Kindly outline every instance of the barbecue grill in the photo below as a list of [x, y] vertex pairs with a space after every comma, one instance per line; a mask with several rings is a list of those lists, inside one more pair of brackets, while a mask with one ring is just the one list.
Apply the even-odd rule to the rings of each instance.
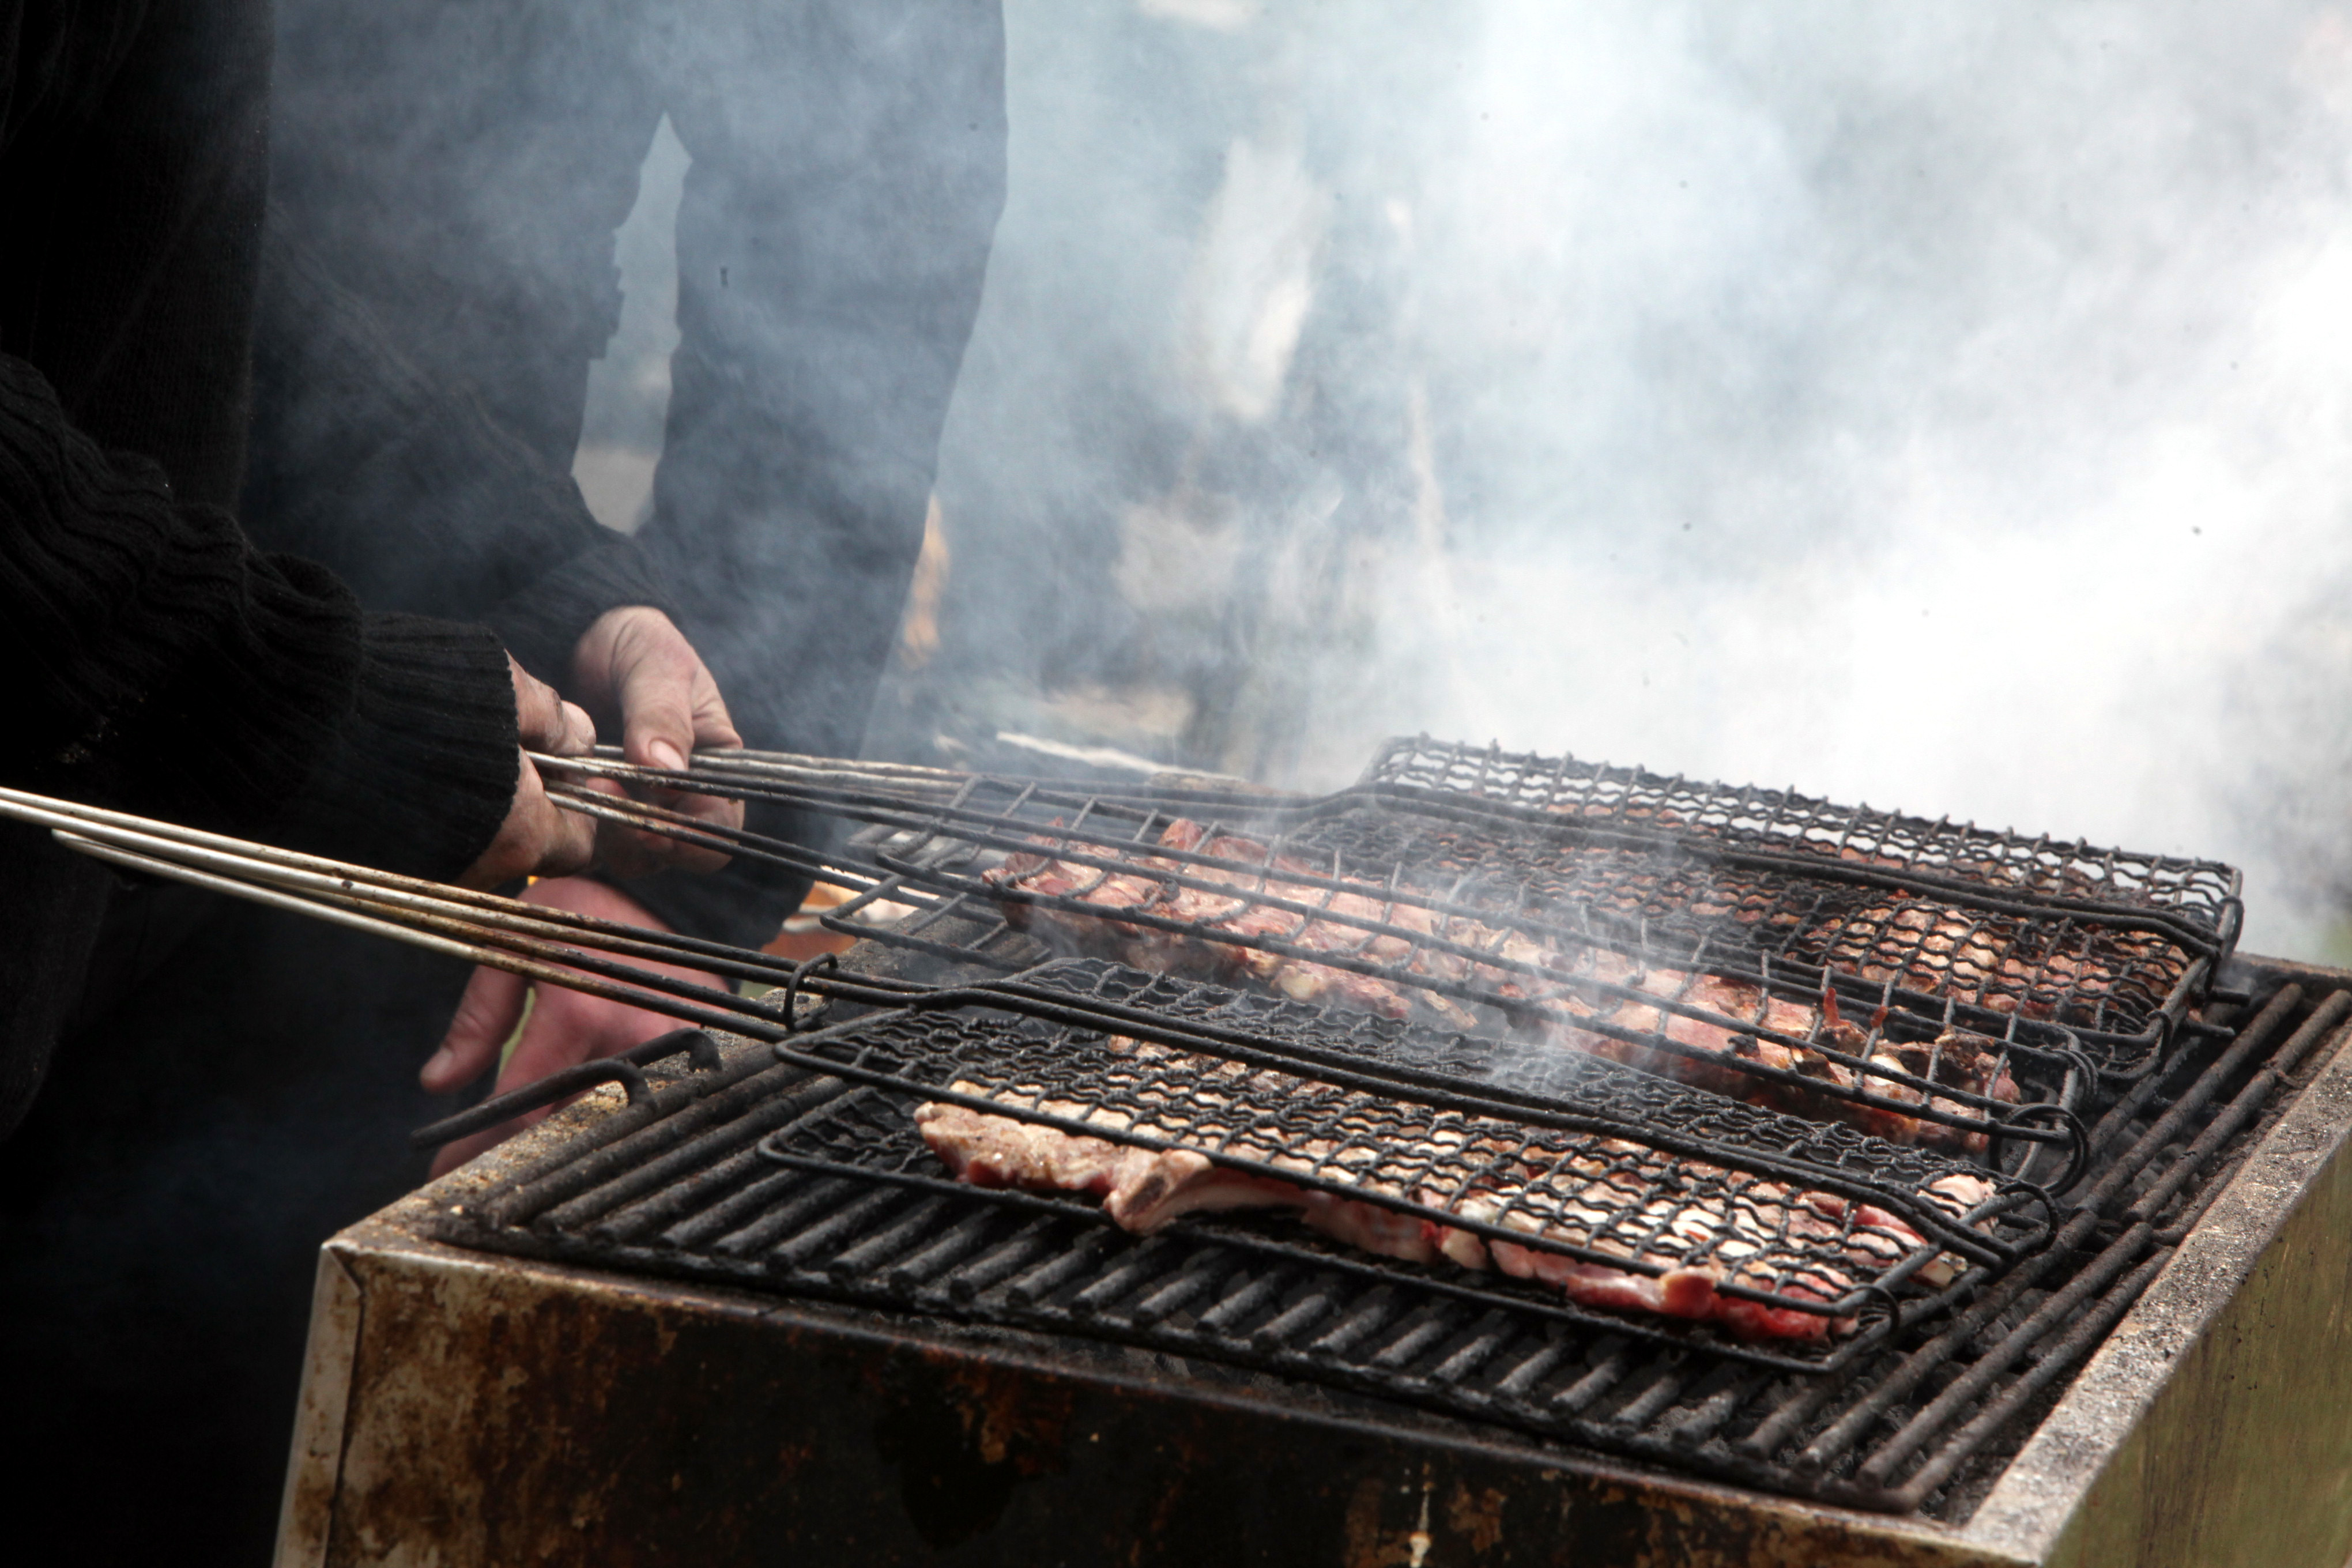
[[[2036, 1454], [2194, 1258], [2307, 1225], [2254, 1172], [2335, 1166], [2328, 1108], [2352, 998], [2333, 975], [2235, 959], [2235, 872], [1576, 763], [1421, 741], [1391, 745], [1355, 787], [1309, 800], [1199, 778], [1114, 788], [743, 754], [665, 775], [604, 757], [546, 766], [778, 801], [851, 824], [846, 848], [829, 857], [557, 783], [573, 806], [825, 871], [855, 891], [826, 922], [866, 936], [843, 963], [793, 964], [33, 797], [0, 801], [87, 852], [549, 977], [659, 1005], [697, 1026], [484, 1105], [419, 1134], [445, 1142], [600, 1082], [619, 1086], [330, 1250], [285, 1539], [289, 1562], [547, 1550], [545, 1510], [419, 1523], [414, 1484], [496, 1424], [441, 1434], [417, 1390], [547, 1383], [556, 1369], [499, 1319], [435, 1316], [460, 1277], [517, 1293], [601, 1340], [693, 1316], [784, 1331], [730, 1349], [778, 1389], [815, 1390], [809, 1349], [866, 1367], [866, 1402], [834, 1387], [822, 1411], [772, 1401], [731, 1426], [789, 1468], [862, 1419], [877, 1445], [822, 1495], [862, 1498], [896, 1468], [918, 1539], [1097, 1558], [1096, 1523], [1052, 1518], [996, 1539], [1018, 1477], [1084, 1467], [1016, 1413], [1095, 1403], [1122, 1451], [1208, 1421], [1259, 1448], [1316, 1423], [1423, 1471], [1405, 1562], [1435, 1550], [1437, 1498], [1475, 1553], [1497, 1548], [1531, 1464], [1555, 1500], [1642, 1480], [1641, 1496], [1729, 1499], [1754, 1551], [1867, 1540], [1968, 1561], [2045, 1561], [2073, 1538], [2045, 1529], [2092, 1496]], [[1301, 1495], [1347, 1491], [1345, 1531], [1377, 1537], [1393, 1474], [1305, 1458]], [[938, 1404], [893, 1405], [913, 1352], [935, 1388], [1010, 1385], [1010, 1410], [954, 1405], [971, 1455], [945, 1442]], [[597, 1451], [572, 1514], [660, 1511], [625, 1453]], [[742, 997], [656, 976], [629, 959], [678, 957], [775, 990]], [[1157, 1511], [1134, 1551], [1164, 1541], [1170, 1496], [1149, 1479], [1104, 1501]], [[803, 1542], [857, 1525], [800, 1515], [764, 1526]], [[2056, 1485], [2030, 1552], [2016, 1496]], [[733, 1523], [775, 1480], [689, 1510]], [[2352, 1515], [2305, 1521], [2340, 1561]], [[2311, 1454], [2313, 1484], [2347, 1491], [2333, 1448]], [[2114, 1443], [2075, 1472], [2112, 1487]], [[1469, 1450], [1510, 1484], [1469, 1487]], [[1551, 1556], [1557, 1527], [1512, 1550]], [[659, 1386], [603, 1396], [663, 1405]]]
[[[2352, 1184], [2339, 1152], [2352, 1107], [2351, 975], [2238, 960], [2222, 979], [2249, 1000], [2216, 1003], [2173, 1068], [2148, 1073], [2100, 1120], [2095, 1175], [2043, 1249], [1943, 1318], [1925, 1317], [1821, 1371], [1742, 1359], [1658, 1327], [1577, 1321], [1242, 1224], [1129, 1237], [1076, 1207], [834, 1169], [893, 1142], [901, 1122], [858, 1114], [871, 1097], [780, 1068], [772, 1047], [745, 1040], [670, 1041], [634, 1096], [614, 1085], [332, 1243], [324, 1257], [281, 1563], [415, 1559], [745, 1562], [824, 1552], [856, 1561], [1470, 1562], [2339, 1563], [2352, 1542], [2342, 1287], [2352, 1271]], [[905, 955], [877, 945], [852, 962], [887, 968]]]
[[[2231, 957], [2240, 910], [2230, 869], [1424, 740], [1391, 744], [1352, 790], [1307, 802], [1209, 779], [1111, 788], [751, 756], [697, 769], [695, 786], [782, 801], [858, 829], [821, 868], [857, 891], [826, 922], [866, 937], [836, 973], [780, 964], [767, 1004], [666, 1004], [705, 1025], [452, 1120], [430, 1136], [452, 1137], [601, 1079], [619, 1085], [330, 1248], [285, 1537], [288, 1562], [432, 1550], [499, 1559], [545, 1549], [563, 1524], [535, 1505], [414, 1520], [420, 1475], [463, 1493], [499, 1429], [487, 1384], [558, 1380], [553, 1322], [625, 1350], [600, 1387], [570, 1503], [707, 1557], [811, 1546], [901, 1558], [958, 1544], [991, 1561], [1170, 1557], [1187, 1541], [1287, 1562], [1340, 1541], [1351, 1561], [1681, 1560], [1696, 1540], [1759, 1560], [2093, 1561], [2152, 1560], [2139, 1532], [2170, 1506], [2161, 1431], [2217, 1421], [2197, 1482], [2247, 1477], [2333, 1373], [2231, 1403], [2143, 1353], [2160, 1332], [2213, 1362], [2249, 1311], [2295, 1317], [2323, 1360], [2341, 1330], [2279, 1248], [2325, 1247], [2345, 1083], [2343, 977]], [[1196, 1214], [1131, 1236], [1112, 1202], [958, 1183], [916, 1124], [959, 1112], [1155, 1154], [1197, 1149], [1228, 1176], [1395, 1217], [1637, 1285], [1706, 1276], [1713, 1310], [1626, 1312], [1501, 1271], [1361, 1252], [1269, 1214]], [[2274, 1526], [2265, 1560], [2338, 1563], [2352, 1542], [2352, 1506], [2305, 1500], [2297, 1518], [2234, 1498], [2200, 1527]], [[403, 919], [543, 960], [567, 952], [479, 910]], [[2345, 1496], [2352, 1447], [2336, 1430], [2295, 1456], [2305, 1500]], [[1204, 1534], [1171, 1512], [1228, 1510], [1275, 1476], [1302, 1501]], [[700, 1391], [722, 1355], [764, 1393], [720, 1415]], [[1103, 1444], [1164, 1460], [1118, 1482], [1089, 1462]], [[458, 1429], [414, 1397], [419, 1380], [468, 1393]], [[686, 1411], [733, 1436], [723, 1461], [677, 1426]], [[736, 834], [735, 850], [806, 862], [807, 851]], [[641, 1450], [615, 1400], [671, 1436]], [[594, 796], [581, 808], [646, 820], [665, 814]], [[644, 1458], [691, 1458], [659, 1488]], [[577, 770], [646, 776], [610, 758]], [[487, 1325], [465, 1300], [509, 1305]]]

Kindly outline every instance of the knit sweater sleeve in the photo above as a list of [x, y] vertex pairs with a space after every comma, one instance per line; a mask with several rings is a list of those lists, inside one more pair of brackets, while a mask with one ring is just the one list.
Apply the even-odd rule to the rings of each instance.
[[486, 848], [511, 799], [517, 775], [512, 697], [502, 649], [488, 630], [405, 616], [369, 616], [332, 574], [302, 560], [257, 552], [225, 510], [180, 500], [159, 468], [139, 457], [104, 451], [72, 426], [43, 375], [22, 361], [0, 355], [0, 656], [13, 679], [15, 720], [0, 735], [0, 776], [16, 785], [247, 836], [278, 834], [320, 850], [427, 875], [454, 875]]

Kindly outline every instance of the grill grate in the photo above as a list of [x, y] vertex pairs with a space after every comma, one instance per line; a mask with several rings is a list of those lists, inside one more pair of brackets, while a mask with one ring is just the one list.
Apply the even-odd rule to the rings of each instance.
[[[1541, 1034], [1745, 1098], [1973, 1152], [2012, 1120], [2020, 1058], [2088, 1058], [2111, 1083], [2128, 1083], [2152, 1068], [2234, 937], [2234, 901], [2202, 926], [2204, 910], [2097, 902], [2086, 878], [2062, 897], [2015, 874], [2005, 884], [1965, 883], [1953, 869], [2007, 875], [1997, 858], [1943, 855], [1931, 873], [1812, 853], [1733, 848], [1725, 832], [1611, 836], [1564, 811], [1452, 810], [1433, 789], [1408, 801], [1355, 794], [1299, 805], [1243, 806], [1231, 821], [1124, 797], [1075, 795], [1025, 781], [974, 778], [943, 806], [872, 811], [857, 847], [888, 875], [870, 899], [961, 898], [1065, 952], [1089, 952], [1449, 1027]], [[854, 903], [828, 923], [853, 930]], [[1925, 878], [1939, 883], [1932, 898], [1908, 886]], [[2114, 868], [2146, 859], [2101, 851]], [[1928, 858], [1911, 842], [1906, 866]]]
[[[838, 1164], [940, 1167], [911, 1130], [917, 1104], [950, 1102], [1147, 1150], [1196, 1151], [1229, 1171], [1428, 1221], [1459, 1243], [1471, 1236], [1653, 1277], [1701, 1268], [1724, 1277], [1720, 1294], [1822, 1318], [1851, 1317], [1916, 1273], [1949, 1268], [1944, 1251], [2005, 1266], [2044, 1233], [2016, 1212], [2047, 1196], [2019, 1182], [2005, 1199], [1968, 1166], [1834, 1128], [1761, 1110], [1588, 1058], [1429, 1033], [1089, 963], [1059, 963], [1024, 978], [1028, 984], [1142, 1009], [1203, 1031], [1201, 1050], [1181, 1050], [1016, 1016], [908, 1008], [795, 1042], [802, 1053], [836, 1056], [860, 1077], [883, 1072], [917, 1088], [886, 1093], [888, 1111], [855, 1102], [790, 1130], [801, 1148], [847, 1144]], [[1325, 1064], [1315, 1078], [1265, 1064], [1287, 1058]], [[871, 1131], [877, 1120], [899, 1134], [877, 1145]]]
[[[1410, 938], [1377, 916], [1327, 903], [1319, 913], [1281, 910], [1284, 930], [1245, 929], [1226, 936], [1231, 925], [1160, 910], [1147, 876], [1087, 870], [1104, 883], [1040, 894], [1041, 879], [1074, 885], [1076, 863], [1140, 866], [1151, 859], [1062, 848], [1033, 876], [1017, 858], [992, 880], [880, 851], [896, 874], [825, 920], [830, 928], [1006, 969], [1030, 960], [1037, 951], [1013, 935], [1025, 930], [1054, 949], [1106, 949], [1150, 969], [1260, 978], [1270, 990], [1445, 1026], [1544, 1039], [1801, 1115], [1840, 1119], [1878, 1134], [1977, 1153], [2044, 1113], [2025, 1108], [2062, 1101], [2068, 1079], [2099, 1072], [2072, 1031], [2012, 1016], [1983, 1019], [1997, 1035], [1968, 1030], [1954, 1001], [1927, 1015], [1892, 1007], [1891, 987], [1842, 1005], [1816, 973], [1798, 978], [1705, 946], [1662, 962], [1643, 948], [1563, 942], [1538, 950], [1524, 939], [1528, 923], [1440, 923]], [[1268, 908], [1301, 901], [1263, 896], [1264, 868], [1233, 868], [1219, 898], [1256, 925]], [[858, 924], [864, 906], [884, 900], [923, 901], [926, 889], [945, 897], [898, 929]], [[1351, 952], [1309, 931], [1301, 942], [1299, 927], [1348, 930]], [[1107, 888], [1122, 898], [1116, 921], [1088, 900]], [[1407, 994], [1471, 1005], [1404, 1005]], [[1216, 886], [1212, 876], [1173, 872], [1176, 880]], [[1365, 951], [1369, 942], [1394, 942], [1396, 951]], [[1076, 830], [1055, 829], [1067, 845]]]
[[[1358, 786], [1318, 800], [1181, 782], [1111, 789], [971, 773], [880, 779], [848, 764], [714, 763], [692, 775], [693, 788], [779, 802], [859, 825], [849, 860], [824, 873], [860, 885], [879, 866], [897, 892], [983, 895], [1060, 945], [1454, 1027], [1544, 1029], [1601, 1040], [1603, 1053], [1694, 1078], [1745, 1077], [1751, 1093], [1895, 1133], [1905, 1106], [1966, 1148], [2004, 1118], [1999, 1067], [1942, 1060], [1917, 1073], [1904, 1052], [1854, 1051], [1842, 1019], [1906, 1016], [2043, 1052], [2082, 1051], [2118, 1086], [2153, 1068], [2233, 947], [2241, 918], [2237, 873], [2218, 864], [2058, 843], [1843, 806], [1785, 792], [1703, 784], [1623, 769], [1438, 743], [1391, 742]], [[819, 864], [804, 851], [737, 832], [713, 846], [797, 864]], [[614, 762], [550, 762], [626, 780], [643, 773]], [[1808, 1017], [1809, 998], [1835, 1004]]]
[[[2142, 854], [1842, 805], [1786, 791], [1722, 785], [1596, 763], [1436, 742], [1425, 736], [1388, 742], [1366, 771], [1360, 791], [1398, 804], [1582, 824], [1600, 841], [1719, 843], [1754, 873], [1756, 885], [1690, 889], [1687, 901], [1735, 906], [1742, 896], [1763, 907], [1752, 923], [1763, 932], [1791, 932], [1790, 954], [1869, 978], [1895, 977], [1926, 993], [1958, 994], [1987, 1007], [2053, 1018], [2094, 1034], [2132, 1037], [2181, 1005], [2183, 983], [2196, 957], [2226, 959], [2242, 919], [2239, 873], [2218, 862]], [[1801, 914], [1774, 906], [1789, 893], [1776, 861], [1802, 879], [1848, 879], [1856, 890], [1832, 907]], [[1958, 900], [1939, 910], [1895, 914], [1858, 892], [1896, 884], [1942, 891]], [[1677, 901], [1668, 893], [1644, 909], [1661, 914]]]
[[[1279, 1373], [1790, 1492], [1903, 1511], [1946, 1507], [2132, 1302], [2198, 1211], [2208, 1170], [2292, 1066], [2352, 1011], [2344, 994], [2310, 1010], [2288, 985], [2238, 1033], [2212, 983], [2238, 932], [2237, 876], [2225, 867], [2005, 836], [1806, 799], [1422, 741], [1392, 742], [1358, 786], [1313, 801], [1216, 787], [1097, 789], [970, 774], [873, 781], [827, 766], [748, 767], [722, 792], [782, 799], [863, 826], [837, 863], [862, 891], [824, 923], [937, 960], [927, 973], [791, 974], [780, 1007], [741, 1026], [773, 1047], [647, 1085], [664, 1044], [632, 1052], [629, 1106], [447, 1222], [458, 1243], [1118, 1342]], [[1345, 1249], [1284, 1215], [1191, 1214], [1139, 1239], [1118, 1226], [1135, 1161], [1172, 1171], [1192, 1153], [1326, 1221], [1321, 1197], [1419, 1227], [1414, 1263]], [[927, 1104], [944, 1148], [955, 1109], [1087, 1137], [1107, 1203], [956, 1183], [916, 1128]], [[1753, 1311], [1691, 1324], [1613, 1312], [1531, 1282], [1513, 1255], [1664, 1280], [1695, 1270]], [[803, 1031], [795, 994], [874, 1009]]]
[[[1334, 857], [1352, 867], [1402, 866], [1416, 886], [1451, 890], [1454, 901], [1486, 909], [1512, 900], [1530, 922], [1631, 942], [1700, 963], [1710, 948], [1730, 949], [1729, 961], [1752, 969], [1771, 962], [1807, 975], [1825, 972], [1874, 986], [1891, 985], [1915, 1008], [1950, 998], [1978, 1018], [2018, 1016], [2063, 1024], [2117, 1048], [2124, 1071], [2144, 1058], [2147, 1032], [2166, 1012], [2199, 955], [2168, 923], [2153, 930], [2123, 929], [2063, 910], [2035, 909], [2030, 915], [1835, 879], [1845, 861], [1784, 867], [1729, 860], [1704, 837], [1614, 841], [1585, 824], [1514, 826], [1448, 821], [1427, 803], [1416, 809], [1385, 802], [1336, 811], [1285, 837], [1288, 852]], [[1998, 885], [1978, 889], [1978, 900], [2000, 902]]]
[[2045, 895], [2172, 914], [2211, 936], [2236, 925], [2240, 911], [2239, 874], [2221, 863], [2123, 851], [1842, 805], [1795, 793], [1697, 782], [1604, 764], [1436, 742], [1424, 736], [1387, 742], [1367, 770], [1360, 788], [1409, 799], [1456, 798], [1491, 806], [1634, 828], [1666, 830], [1759, 848], [1781, 848]]
[[[2287, 986], [2226, 1047], [2202, 1035], [2169, 1066], [2128, 1089], [2092, 1129], [2093, 1169], [2073, 1191], [2051, 1243], [2001, 1274], [1974, 1267], [1937, 1300], [1874, 1322], [1830, 1361], [1801, 1367], [1715, 1335], [1587, 1313], [1511, 1281], [1372, 1261], [1318, 1245], [1279, 1221], [1188, 1218], [1147, 1239], [1127, 1236], [1085, 1203], [950, 1185], [924, 1171], [899, 1099], [744, 1049], [714, 1068], [679, 1071], [445, 1221], [440, 1234], [459, 1245], [1123, 1342], [1280, 1373], [1785, 1492], [1905, 1512], [1947, 1500], [1967, 1466], [1995, 1464], [2011, 1430], [2126, 1310], [2211, 1188], [2204, 1174], [2285, 1073], [2352, 1014], [2352, 997], [2332, 996], [2315, 1012]], [[854, 1040], [868, 1018], [794, 1037], [803, 1048]]]

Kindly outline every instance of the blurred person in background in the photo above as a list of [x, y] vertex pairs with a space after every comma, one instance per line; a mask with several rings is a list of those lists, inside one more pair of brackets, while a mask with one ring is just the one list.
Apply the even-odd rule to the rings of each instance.
[[[285, 0], [278, 5], [270, 218], [261, 239], [251, 442], [241, 520], [256, 543], [331, 566], [373, 606], [488, 627], [478, 639], [593, 711], [638, 760], [669, 763], [699, 743], [855, 753], [919, 548], [940, 424], [978, 300], [1003, 182], [1003, 33], [994, 4], [774, 5]], [[0, 1160], [13, 1245], [0, 1276], [11, 1405], [42, 1442], [8, 1484], [21, 1540], [70, 1542], [78, 1562], [258, 1561], [275, 1522], [318, 1243], [422, 1175], [404, 1132], [436, 1113], [416, 1079], [446, 1093], [488, 1069], [524, 1009], [520, 985], [330, 926], [161, 889], [101, 948], [108, 1002], [84, 1006], [48, 1091]], [[612, 233], [630, 210], [645, 152], [665, 113], [693, 160], [678, 224], [680, 347], [652, 518], [634, 541], [598, 527], [570, 478], [587, 374], [619, 310]], [[795, 881], [740, 862], [707, 883], [558, 877], [530, 889], [539, 901], [758, 945], [800, 899]], [[666, 1020], [549, 990], [504, 1066], [501, 1089], [660, 1032]], [[266, 49], [239, 7], [240, 201], [227, 226], [248, 278], [255, 260]], [[463, 796], [457, 769], [351, 757], [390, 830]], [[354, 858], [451, 876], [465, 861], [401, 859], [374, 840], [323, 839]], [[204, 348], [220, 363], [241, 363], [242, 309]], [[211, 472], [207, 500], [239, 497], [235, 466]], [[242, 394], [205, 409], [233, 439]], [[178, 58], [183, 80], [209, 92], [211, 64]], [[806, 837], [808, 824], [754, 816], [754, 827]]]
[[[772, 5], [751, 0], [542, 0], [492, 7], [450, 0], [280, 0], [272, 212], [260, 330], [251, 526], [332, 564], [386, 603], [442, 611], [481, 590], [441, 567], [525, 531], [588, 542], [533, 593], [560, 603], [635, 559], [661, 571], [680, 625], [716, 671], [747, 745], [831, 755], [857, 754], [919, 549], [942, 424], [978, 304], [1004, 183], [1003, 35], [996, 0]], [[641, 167], [666, 115], [690, 160], [676, 227], [678, 345], [650, 515], [633, 540], [597, 527], [571, 478], [593, 361], [602, 355], [621, 317], [614, 236], [637, 199]], [[551, 905], [751, 946], [771, 941], [806, 882], [776, 866], [740, 860], [713, 879], [544, 882], [529, 896]], [[614, 1003], [542, 990], [500, 1086], [635, 1044], [667, 1025]], [[426, 1081], [446, 1092], [484, 1072], [522, 1014], [522, 982], [479, 972]], [[519, 625], [509, 634], [526, 667], [564, 687], [578, 659], [567, 639]], [[422, 510], [442, 518], [449, 547], [423, 554], [385, 548], [377, 519]], [[751, 826], [811, 842], [814, 824], [754, 805]], [[444, 425], [465, 425], [471, 451], [451, 451]]]

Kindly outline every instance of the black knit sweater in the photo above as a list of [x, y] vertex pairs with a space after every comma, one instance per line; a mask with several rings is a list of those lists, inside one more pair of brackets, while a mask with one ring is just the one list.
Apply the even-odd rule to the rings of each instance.
[[[502, 647], [488, 629], [404, 615], [367, 615], [336, 577], [303, 560], [258, 552], [228, 513], [241, 480], [255, 263], [266, 185], [269, 15], [262, 0], [0, 0], [0, 675], [8, 695], [0, 737], [0, 781], [438, 876], [458, 872], [484, 849], [510, 801], [517, 772], [513, 707]], [[78, 866], [12, 828], [0, 870], [0, 1131], [37, 1083], [79, 951], [55, 927], [96, 917]]]
[[0, 668], [9, 671], [14, 718], [0, 732], [0, 774], [6, 782], [246, 833], [279, 832], [355, 857], [443, 875], [461, 869], [485, 847], [511, 798], [516, 769], [512, 703], [499, 640], [487, 629], [405, 616], [367, 616], [336, 578], [301, 560], [257, 552], [227, 511], [240, 485], [256, 250], [266, 184], [268, 9], [255, 0], [0, 0]]

